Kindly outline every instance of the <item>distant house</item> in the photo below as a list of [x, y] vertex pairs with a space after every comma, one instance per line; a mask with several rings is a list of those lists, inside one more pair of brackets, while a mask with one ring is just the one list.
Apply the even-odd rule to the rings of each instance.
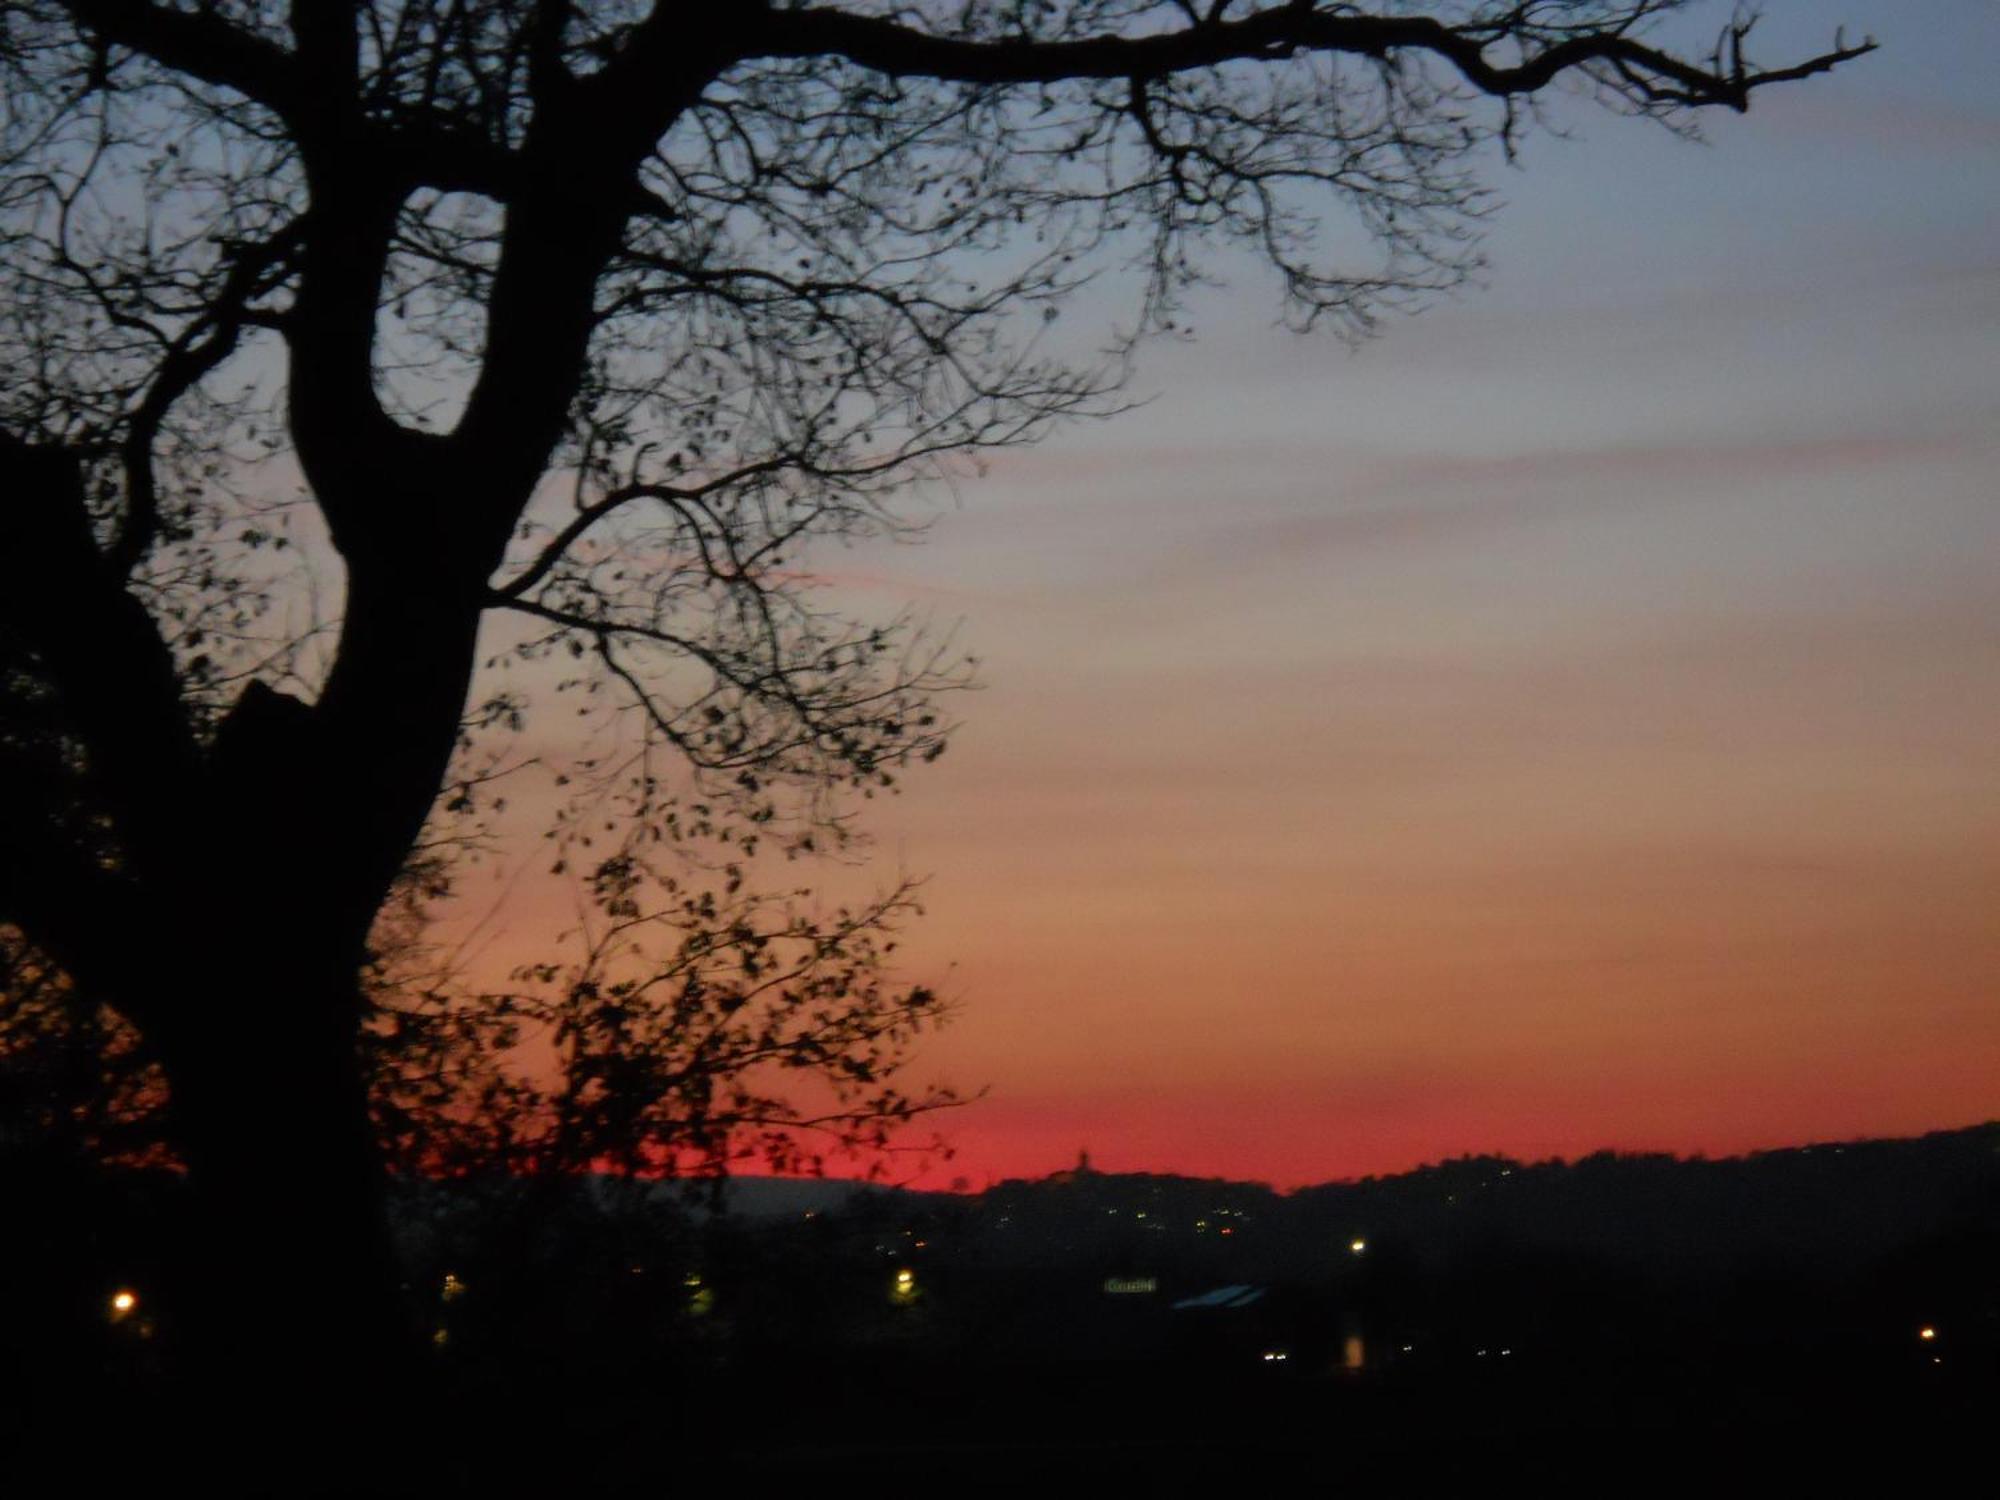
[[1098, 1175], [1092, 1167], [1087, 1149], [1080, 1149], [1077, 1164], [1072, 1168], [1058, 1171], [1052, 1174], [1045, 1180], [1052, 1185], [1070, 1186], [1087, 1182]]
[[1290, 1288], [1233, 1283], [1176, 1300], [1170, 1307], [1174, 1349], [1181, 1357], [1209, 1364], [1220, 1362], [1290, 1373], [1320, 1372], [1353, 1351], [1337, 1345], [1335, 1319], [1316, 1299]]

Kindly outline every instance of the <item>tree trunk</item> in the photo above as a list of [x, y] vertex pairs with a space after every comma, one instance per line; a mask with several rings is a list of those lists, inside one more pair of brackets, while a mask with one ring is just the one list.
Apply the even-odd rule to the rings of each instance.
[[168, 1067], [176, 1137], [189, 1169], [189, 1312], [201, 1325], [191, 1344], [203, 1384], [255, 1414], [270, 1466], [296, 1451], [389, 1456], [408, 1417], [407, 1384], [416, 1368], [415, 1317], [387, 1224], [384, 1167], [372, 1127], [359, 1044], [364, 1010], [359, 984], [370, 926], [444, 778], [470, 675], [477, 609], [441, 614], [436, 594], [402, 590], [385, 598], [365, 585], [353, 590], [336, 681], [313, 709], [281, 701], [216, 752], [232, 806], [205, 881], [212, 905], [232, 908], [225, 955], [193, 976], [178, 1004]]
[[[386, 582], [364, 565], [353, 566], [338, 667], [314, 706], [253, 687], [218, 736], [210, 766], [214, 829], [188, 860], [190, 894], [173, 903], [179, 933], [161, 932], [160, 951], [185, 951], [187, 932], [207, 934], [205, 958], [184, 963], [155, 1033], [168, 1072], [173, 1138], [188, 1168], [181, 1348], [204, 1402], [221, 1404], [248, 1482], [283, 1488], [329, 1479], [319, 1466], [336, 1459], [381, 1461], [403, 1448], [417, 1358], [416, 1320], [386, 1217], [386, 1185], [359, 1047], [365, 1010], [359, 987], [370, 927], [445, 777], [471, 675], [479, 609], [471, 588], [419, 584], [402, 558]], [[311, 1474], [286, 1467], [313, 1453]], [[385, 1476], [352, 1476], [372, 1488]]]
[[161, 1316], [188, 1385], [182, 1394], [207, 1408], [211, 1420], [189, 1423], [186, 1436], [204, 1450], [188, 1457], [204, 1465], [239, 1462], [244, 1482], [283, 1491], [329, 1480], [325, 1463], [379, 1445], [385, 1422], [393, 1424], [414, 1353], [412, 1320], [387, 1221], [384, 1184], [357, 1053], [356, 972], [296, 929], [269, 927], [246, 937], [222, 964], [193, 973], [185, 1001], [198, 1020], [180, 1028], [168, 1053], [173, 1135], [187, 1168], [186, 1212], [176, 1246], [180, 1284]]

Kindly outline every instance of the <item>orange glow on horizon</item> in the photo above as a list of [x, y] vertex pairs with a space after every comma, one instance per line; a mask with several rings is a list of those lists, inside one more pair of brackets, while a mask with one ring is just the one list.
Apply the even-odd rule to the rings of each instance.
[[[1534, 1161], [1611, 1149], [1719, 1157], [1821, 1141], [1916, 1135], [1993, 1119], [2000, 1066], [2000, 676], [2000, 436], [1989, 390], [2000, 290], [1988, 207], [1969, 219], [1962, 183], [1988, 164], [1964, 131], [1941, 130], [1925, 171], [1869, 133], [1951, 79], [1974, 120], [1991, 114], [1946, 27], [1910, 23], [1837, 109], [1842, 128], [1784, 134], [1784, 104], [1726, 127], [1766, 136], [1709, 162], [1647, 157], [1629, 135], [1518, 184], [1541, 205], [1495, 224], [1496, 286], [1395, 328], [1361, 354], [1269, 332], [1267, 290], [1243, 286], [1194, 308], [1202, 338], [1148, 353], [1148, 407], [1003, 456], [938, 514], [924, 548], [862, 545], [832, 556], [831, 604], [878, 617], [889, 598], [938, 605], [982, 667], [950, 752], [862, 810], [875, 866], [812, 868], [827, 908], [909, 869], [932, 876], [896, 963], [959, 1005], [902, 1079], [989, 1092], [908, 1132], [947, 1136], [953, 1159], [891, 1158], [887, 1178], [938, 1190], [1049, 1175], [1088, 1151], [1098, 1169], [1310, 1185], [1483, 1153]], [[480, 960], [502, 974], [573, 922], [573, 892], [543, 887]]]

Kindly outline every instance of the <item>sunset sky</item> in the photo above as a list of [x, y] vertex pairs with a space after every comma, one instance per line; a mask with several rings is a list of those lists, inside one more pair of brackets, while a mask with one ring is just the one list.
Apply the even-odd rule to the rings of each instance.
[[1401, 1168], [1468, 1151], [1576, 1155], [1602, 1146], [1720, 1153], [1818, 1138], [1919, 1131], [2000, 1116], [2000, 107], [2000, 8], [1986, 0], [1788, 0], [1758, 32], [1766, 59], [1873, 31], [1884, 50], [1833, 77], [1763, 95], [1751, 117], [1710, 119], [1708, 147], [1578, 109], [1576, 141], [1534, 140], [1519, 172], [1500, 167], [1488, 286], [1386, 329], [1360, 352], [1275, 329], [1275, 290], [1248, 273], [1197, 307], [1195, 341], [1151, 348], [1138, 373], [1146, 409], [1007, 457], [940, 507], [928, 544], [821, 558], [860, 608], [926, 607], [985, 662], [953, 751], [868, 815], [879, 876], [928, 871], [927, 917], [905, 944], [906, 973], [940, 982], [963, 1008], [916, 1070], [991, 1094], [942, 1123], [960, 1153], [925, 1183], [1047, 1172], [1088, 1148], [1097, 1166], [1304, 1182]]

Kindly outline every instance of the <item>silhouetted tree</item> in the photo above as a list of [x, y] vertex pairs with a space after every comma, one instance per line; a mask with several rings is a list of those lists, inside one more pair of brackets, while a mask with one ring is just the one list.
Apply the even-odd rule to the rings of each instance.
[[[907, 1091], [899, 1081], [914, 1041], [945, 1018], [946, 1004], [930, 987], [892, 984], [886, 969], [902, 922], [917, 913], [916, 882], [907, 879], [866, 901], [831, 906], [809, 888], [761, 889], [747, 878], [757, 839], [719, 808], [674, 802], [617, 820], [622, 837], [590, 866], [574, 956], [520, 965], [503, 988], [473, 985], [426, 941], [427, 906], [450, 889], [441, 866], [398, 885], [376, 926], [364, 1042], [378, 1142], [391, 1161], [412, 1176], [547, 1183], [591, 1173], [708, 1183], [746, 1160], [775, 1171], [818, 1174], [829, 1152], [865, 1157], [878, 1169], [898, 1125], [957, 1101], [947, 1088]], [[689, 846], [727, 856], [715, 864]]]
[[[931, 701], [963, 668], [909, 625], [853, 626], [820, 610], [795, 570], [807, 544], [897, 532], [896, 491], [972, 450], [1032, 441], [1058, 420], [1115, 406], [1121, 351], [1076, 364], [1044, 352], [1038, 330], [1111, 248], [1137, 247], [1144, 280], [1131, 337], [1170, 326], [1205, 246], [1242, 242], [1276, 268], [1292, 320], [1359, 334], [1382, 312], [1459, 284], [1476, 263], [1479, 153], [1533, 122], [1537, 96], [1559, 82], [1671, 127], [1862, 54], [1868, 43], [1767, 70], [1748, 61], [1742, 13], [1703, 57], [1652, 40], [1684, 0], [1446, 0], [1432, 8], [1180, 0], [670, 6], [633, 0], [18, 0], [0, 12], [0, 253], [8, 359], [0, 403], [0, 668], [11, 716], [0, 804], [0, 911], [81, 994], [136, 1026], [171, 1089], [173, 1141], [210, 1227], [205, 1328], [217, 1348], [268, 1357], [267, 1308], [307, 1284], [312, 1366], [338, 1374], [400, 1337], [361, 1051], [369, 931], [447, 782], [469, 702], [508, 723], [525, 693], [492, 674], [522, 660], [570, 661], [586, 704], [620, 704], [646, 745], [627, 782], [643, 802], [668, 781], [669, 749], [704, 791], [775, 828], [786, 789], [875, 788], [944, 744]], [[580, 1060], [574, 1110], [627, 1109], [624, 1078]], [[827, 837], [837, 811], [811, 802], [788, 836]], [[1351, 215], [1360, 236], [1321, 233], [1325, 207]], [[569, 1033], [587, 1060], [612, 1016]]]

